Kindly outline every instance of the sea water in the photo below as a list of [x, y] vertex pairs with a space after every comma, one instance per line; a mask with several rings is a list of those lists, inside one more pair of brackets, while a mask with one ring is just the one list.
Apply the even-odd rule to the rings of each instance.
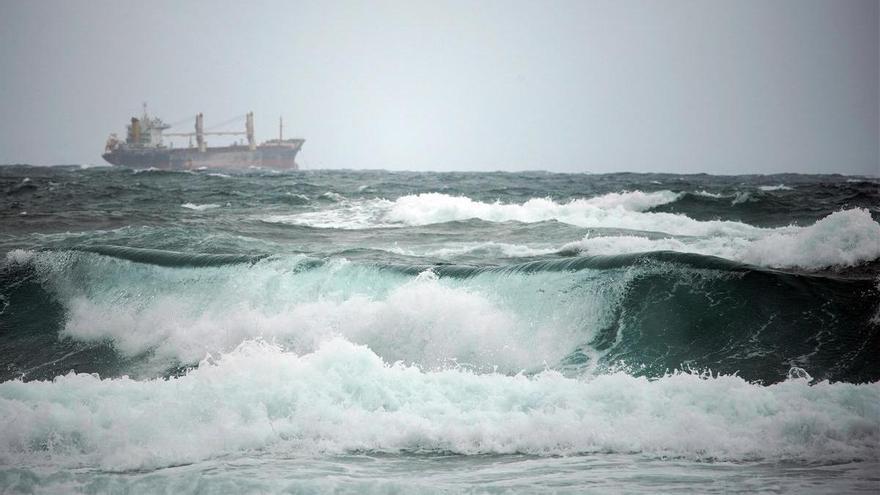
[[519, 492], [772, 493], [877, 492], [880, 483], [880, 180], [868, 177], [787, 175], [731, 176], [649, 174], [431, 173], [368, 171], [137, 171], [107, 168], [0, 166], [0, 488], [12, 493], [322, 493], [508, 493]]

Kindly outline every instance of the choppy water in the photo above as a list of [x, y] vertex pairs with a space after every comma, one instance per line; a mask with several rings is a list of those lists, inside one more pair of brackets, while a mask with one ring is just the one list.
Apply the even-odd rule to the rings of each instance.
[[371, 171], [174, 172], [0, 166], [0, 487], [16, 492], [504, 492], [876, 492], [880, 483], [880, 186], [878, 179], [839, 176], [579, 175], [539, 173], [395, 173]]

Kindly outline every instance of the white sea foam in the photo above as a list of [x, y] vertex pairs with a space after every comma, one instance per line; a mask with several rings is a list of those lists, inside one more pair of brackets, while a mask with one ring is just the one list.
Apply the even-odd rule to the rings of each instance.
[[835, 212], [807, 227], [790, 227], [768, 230], [759, 238], [718, 237], [700, 238], [667, 238], [653, 239], [641, 236], [623, 236], [591, 237], [563, 246], [562, 251], [578, 251], [588, 254], [609, 255], [666, 250], [710, 255], [767, 267], [817, 269], [836, 266], [851, 266], [880, 258], [880, 224], [874, 221], [867, 210], [858, 208]]
[[221, 206], [217, 204], [203, 204], [185, 203], [180, 206], [187, 209], [199, 211], [210, 209], [218, 208]]
[[35, 253], [34, 251], [19, 249], [15, 249], [6, 253], [6, 262], [12, 264], [25, 264], [33, 260]]
[[674, 202], [681, 198], [683, 194], [665, 190], [647, 193], [637, 190], [618, 193], [610, 193], [585, 200], [587, 204], [603, 208], [609, 208], [620, 207], [626, 210], [635, 211], [644, 211], [657, 206]]
[[463, 196], [451, 196], [439, 193], [430, 193], [406, 196], [397, 199], [386, 214], [388, 220], [409, 225], [420, 225], [476, 218], [494, 222], [517, 221], [529, 223], [554, 219], [577, 225], [581, 221], [606, 211], [637, 212], [678, 200], [680, 194], [669, 191], [650, 193], [635, 191], [624, 193], [611, 193], [594, 198], [573, 200], [567, 203], [558, 203], [550, 199], [534, 198], [523, 204], [482, 203]]
[[751, 192], [747, 191], [738, 191], [734, 196], [732, 202], [731, 200], [731, 205], [735, 205], [745, 203], [753, 200]]
[[447, 244], [442, 247], [434, 247], [421, 249], [412, 247], [404, 248], [397, 246], [386, 248], [387, 251], [408, 256], [450, 258], [462, 256], [474, 256], [505, 257], [514, 258], [539, 256], [552, 254], [558, 251], [555, 247], [532, 247], [527, 245], [488, 241], [486, 242], [458, 243]]
[[651, 238], [635, 235], [624, 235], [622, 236], [587, 236], [582, 240], [566, 244], [559, 251], [563, 253], [577, 252], [592, 255], [613, 255], [660, 251], [672, 251], [717, 256], [729, 259], [735, 259], [739, 251], [748, 247], [750, 240], [739, 238], [717, 237], [704, 239], [698, 238]]
[[33, 263], [65, 309], [66, 317], [62, 336], [86, 342], [110, 342], [124, 356], [142, 356], [143, 366], [136, 374], [145, 377], [176, 363], [195, 363], [207, 353], [227, 351], [244, 340], [258, 337], [283, 344], [286, 348], [306, 353], [330, 337], [341, 335], [356, 343], [366, 344], [388, 361], [405, 360], [433, 369], [456, 363], [483, 370], [495, 368], [511, 372], [557, 363], [577, 346], [590, 340], [595, 332], [607, 325], [626, 282], [625, 276], [609, 284], [583, 284], [586, 275], [575, 277], [566, 272], [548, 272], [526, 276], [486, 273], [465, 279], [439, 279], [428, 272], [416, 278], [361, 265], [339, 262], [301, 272], [290, 259], [265, 260], [255, 264], [192, 269], [155, 267], [133, 270], [130, 262], [84, 253], [37, 253]]
[[694, 195], [713, 198], [716, 199], [724, 198], [725, 197], [730, 197], [719, 193], [713, 193], [708, 191], [702, 190], [693, 193]]
[[762, 191], [769, 192], [773, 191], [788, 190], [792, 190], [794, 189], [783, 184], [776, 185], [765, 185], [757, 187]]
[[755, 236], [762, 230], [740, 222], [724, 221], [697, 221], [683, 215], [644, 211], [651, 208], [678, 200], [682, 194], [669, 191], [646, 193], [634, 191], [625, 193], [612, 193], [590, 199], [578, 199], [562, 204], [548, 198], [533, 198], [522, 204], [488, 203], [477, 201], [467, 197], [433, 193], [404, 196], [394, 201], [379, 199], [350, 202], [339, 208], [289, 215], [275, 215], [262, 218], [266, 222], [309, 226], [323, 228], [357, 229], [428, 225], [439, 223], [477, 219], [493, 222], [514, 221], [528, 223], [554, 220], [582, 227], [618, 228], [647, 231], [658, 231], [678, 235], [726, 235]]
[[0, 438], [0, 465], [13, 466], [94, 467], [107, 470], [150, 469], [183, 464], [254, 450], [289, 455], [361, 451], [382, 452], [528, 453], [543, 456], [582, 453], [637, 453], [650, 457], [678, 457], [689, 459], [836, 462], [877, 459], [880, 446], [880, 383], [859, 385], [825, 382], [810, 386], [803, 378], [768, 386], [751, 384], [735, 376], [704, 377], [680, 373], [652, 381], [619, 373], [584, 380], [567, 378], [550, 370], [532, 377], [474, 373], [463, 370], [426, 371], [401, 364], [389, 365], [368, 348], [334, 338], [315, 351], [301, 356], [261, 342], [247, 341], [225, 355], [207, 359], [183, 377], [137, 381], [127, 378], [102, 380], [91, 374], [69, 374], [48, 382], [3, 382], [0, 390]]
[[[400, 273], [339, 261], [315, 269], [299, 270], [299, 258], [272, 258], [253, 264], [198, 268], [132, 267], [131, 262], [89, 253], [11, 251], [6, 255], [6, 263], [33, 263], [46, 288], [53, 291], [65, 309], [66, 321], [61, 335], [85, 342], [109, 341], [126, 357], [149, 353], [142, 377], [177, 362], [194, 363], [208, 353], [228, 351], [244, 340], [261, 337], [298, 352], [309, 352], [331, 336], [343, 336], [352, 342], [366, 344], [386, 360], [407, 360], [435, 370], [456, 361], [484, 370], [496, 366], [508, 372], [555, 364], [608, 325], [627, 285], [626, 275], [592, 283], [593, 273], [545, 272], [526, 275], [484, 272], [465, 279], [408, 276]], [[836, 212], [811, 226], [766, 230], [759, 239], [724, 236], [651, 238], [640, 236], [590, 237], [563, 247], [564, 251], [579, 251], [589, 254], [615, 254], [663, 250], [700, 253], [764, 266], [815, 269], [831, 266], [846, 266], [880, 258], [880, 226], [864, 208]], [[537, 252], [523, 246], [474, 243], [428, 254], [435, 256], [464, 254], [471, 250], [509, 250], [508, 254], [529, 256]]]
[[184, 174], [195, 175], [197, 172], [190, 170], [184, 170], [168, 169], [152, 167], [147, 167], [149, 168], [135, 169], [132, 170], [132, 174], [153, 173], [157, 172], [171, 174]]
[[317, 228], [327, 228], [352, 230], [374, 228], [393, 228], [405, 226], [386, 221], [381, 218], [383, 213], [391, 202], [383, 199], [348, 202], [343, 207], [289, 215], [285, 214], [260, 217], [261, 221], [268, 223], [292, 225], [300, 225]]
[[332, 191], [328, 191], [320, 195], [320, 197], [323, 198], [338, 202], [343, 202], [346, 198], [342, 195], [338, 193]]
[[759, 265], [780, 267], [793, 266], [808, 268], [819, 268], [833, 266], [850, 266], [880, 258], [880, 225], [873, 220], [868, 210], [859, 208], [835, 212], [820, 220], [811, 226], [798, 229], [792, 232], [774, 232], [754, 242], [739, 255], [742, 261]]

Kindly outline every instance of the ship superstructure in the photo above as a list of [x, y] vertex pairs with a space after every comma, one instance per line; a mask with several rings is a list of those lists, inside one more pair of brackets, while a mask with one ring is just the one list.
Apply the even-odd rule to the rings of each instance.
[[[149, 115], [145, 105], [141, 118], [132, 117], [126, 129], [126, 139], [122, 142], [115, 134], [111, 134], [106, 143], [105, 152], [102, 156], [110, 164], [135, 168], [180, 169], [214, 168], [235, 169], [256, 167], [286, 170], [297, 170], [296, 156], [304, 143], [304, 139], [283, 139], [283, 121], [279, 119], [279, 138], [257, 145], [254, 136], [254, 112], [245, 114], [245, 131], [205, 131], [203, 113], [196, 114], [194, 132], [180, 133], [162, 133], [171, 127], [160, 119]], [[209, 148], [205, 136], [211, 136], [244, 136], [245, 143]], [[187, 137], [188, 147], [166, 146], [163, 140], [164, 136]]]

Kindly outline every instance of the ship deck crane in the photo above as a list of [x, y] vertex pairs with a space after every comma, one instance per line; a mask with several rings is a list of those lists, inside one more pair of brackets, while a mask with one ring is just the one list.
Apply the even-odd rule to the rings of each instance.
[[254, 136], [253, 111], [246, 114], [246, 127], [245, 131], [203, 131], [203, 113], [196, 114], [195, 132], [179, 133], [165, 133], [164, 136], [169, 136], [186, 137], [190, 138], [190, 146], [192, 146], [192, 137], [195, 136], [200, 151], [206, 151], [206, 143], [203, 136], [212, 135], [227, 135], [236, 136], [243, 135], [247, 137], [249, 150], [254, 150], [256, 147]]

